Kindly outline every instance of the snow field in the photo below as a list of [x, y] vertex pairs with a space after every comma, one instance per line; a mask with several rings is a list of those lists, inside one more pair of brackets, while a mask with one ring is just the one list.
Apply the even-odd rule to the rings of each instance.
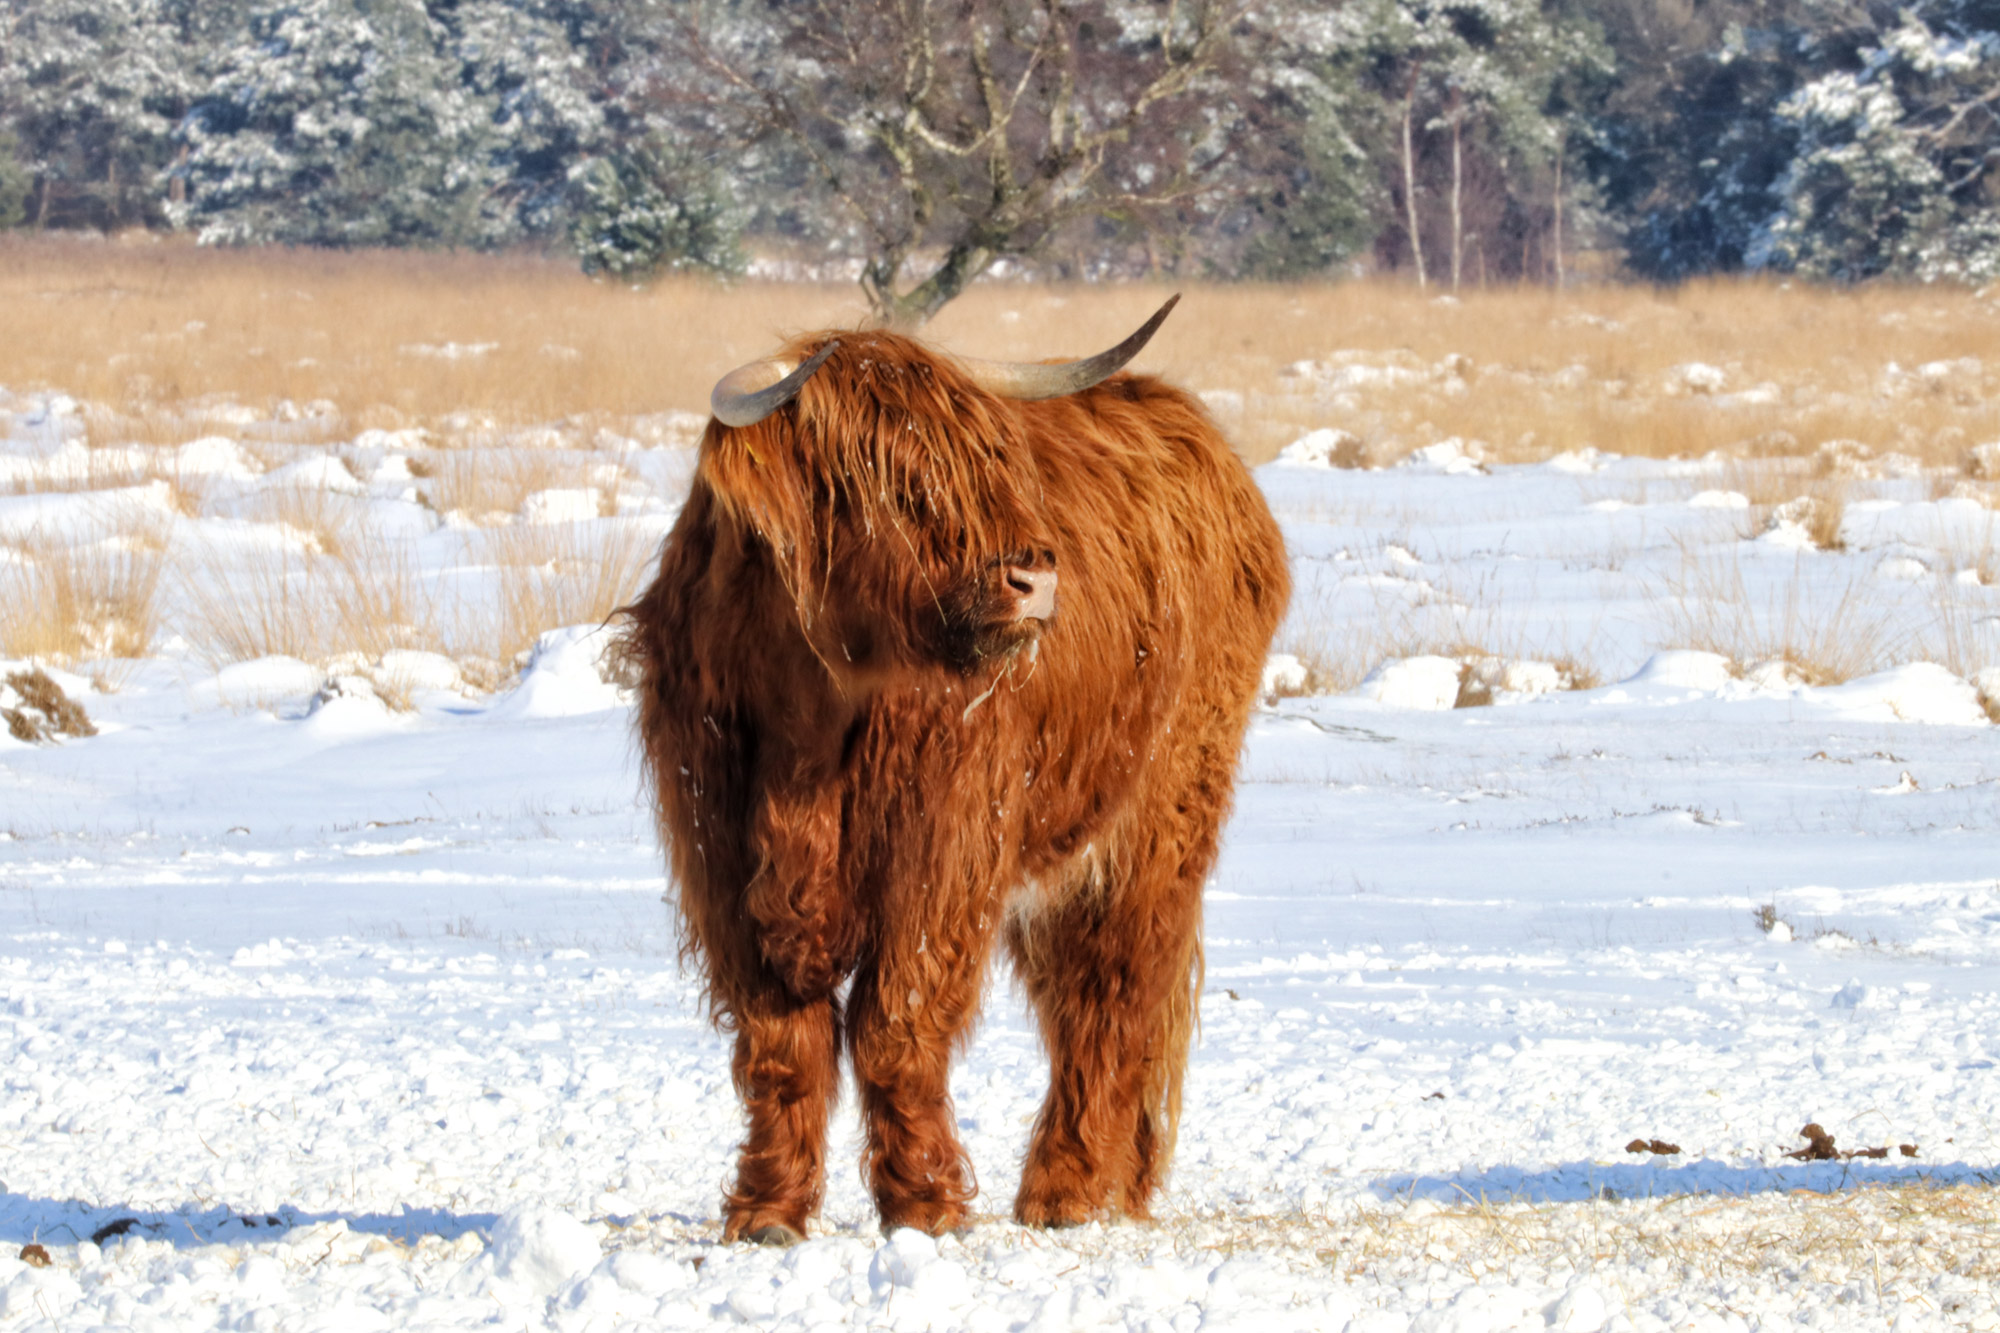
[[[740, 1130], [724, 1046], [675, 960], [657, 848], [637, 794], [628, 711], [588, 623], [538, 636], [482, 690], [474, 645], [410, 633], [365, 652], [210, 661], [177, 607], [280, 546], [311, 567], [328, 536], [274, 517], [266, 490], [343, 494], [358, 514], [331, 529], [413, 552], [417, 585], [497, 607], [504, 586], [472, 511], [440, 507], [392, 441], [278, 463], [197, 441], [180, 451], [214, 478], [190, 515], [167, 482], [0, 496], [0, 531], [87, 546], [130, 539], [129, 503], [168, 532], [178, 574], [151, 657], [55, 672], [102, 732], [61, 746], [0, 745], [0, 1240], [0, 1328], [664, 1327], [1578, 1329], [1995, 1327], [1991, 1181], [2000, 1167], [2000, 909], [1989, 666], [1991, 514], [1920, 476], [1857, 481], [1830, 551], [1769, 524], [1726, 465], [1587, 456], [1513, 467], [1442, 450], [1378, 472], [1287, 461], [1259, 470], [1293, 552], [1298, 593], [1244, 757], [1236, 816], [1209, 892], [1203, 1008], [1174, 1173], [1156, 1223], [1030, 1233], [1003, 1220], [1046, 1071], [1019, 1001], [996, 975], [982, 1032], [953, 1078], [961, 1131], [982, 1183], [980, 1222], [962, 1237], [879, 1236], [858, 1178], [852, 1105], [840, 1114], [823, 1227], [788, 1254], [719, 1246], [717, 1204]], [[626, 450], [615, 512], [529, 489], [497, 530], [661, 531], [688, 473], [684, 446]], [[76, 440], [56, 412], [17, 414], [6, 466], [46, 478]], [[1884, 1159], [1793, 1161], [1808, 1121]], [[1679, 1154], [1627, 1153], [1633, 1138], [1670, 1141]], [[10, 1257], [30, 1241], [48, 1248], [48, 1268]]]

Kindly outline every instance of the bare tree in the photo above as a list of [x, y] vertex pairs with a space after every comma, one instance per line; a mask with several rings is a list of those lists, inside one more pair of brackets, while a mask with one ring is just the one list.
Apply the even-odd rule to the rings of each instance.
[[1241, 147], [1251, 121], [1253, 29], [1244, 0], [1173, 0], [1143, 9], [1093, 0], [890, 0], [862, 5], [803, 0], [767, 8], [683, 10], [677, 35], [689, 61], [666, 96], [709, 120], [726, 143], [774, 145], [803, 159], [853, 229], [862, 253], [861, 283], [877, 317], [892, 325], [919, 326], [999, 260], [1033, 255], [1063, 226], [1092, 217], [1130, 219], [1173, 209], [1184, 219]]

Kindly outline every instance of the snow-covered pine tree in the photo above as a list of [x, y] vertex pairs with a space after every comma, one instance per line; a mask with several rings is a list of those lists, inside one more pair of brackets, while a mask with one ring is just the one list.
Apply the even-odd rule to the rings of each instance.
[[0, 40], [0, 129], [14, 135], [18, 159], [32, 175], [32, 193], [25, 203], [27, 221], [40, 226], [113, 228], [161, 221], [161, 172], [172, 159], [174, 130], [197, 91], [200, 54], [216, 27], [231, 22], [236, 7], [231, 0], [17, 0], [6, 7], [4, 40]]
[[1796, 150], [1776, 186], [1777, 206], [1750, 257], [1752, 262], [1848, 282], [1881, 275], [1985, 281], [2000, 277], [2000, 48], [2000, 4], [1990, 0], [1919, 0], [1885, 19], [1850, 69], [1832, 71], [1806, 84], [1784, 102], [1779, 113], [1796, 131]]
[[506, 196], [504, 135], [495, 120], [499, 94], [466, 85], [451, 29], [421, 0], [278, 0], [258, 5], [241, 37], [218, 55], [206, 92], [185, 122], [186, 158], [179, 168], [188, 192], [176, 215], [206, 242], [356, 245], [480, 246], [504, 242], [519, 234], [519, 221]]
[[618, 130], [629, 123], [615, 75], [623, 52], [614, 26], [601, 6], [540, 0], [465, 0], [443, 15], [463, 86], [490, 115], [489, 164], [500, 179], [499, 196], [511, 213], [514, 233], [540, 236], [558, 231], [564, 219], [572, 172], [584, 161], [608, 149]]
[[742, 271], [741, 217], [713, 172], [676, 150], [668, 137], [658, 136], [622, 146], [580, 165], [573, 171], [570, 240], [586, 272], [634, 278], [693, 269], [730, 273]]
[[1377, 100], [1370, 154], [1395, 212], [1376, 242], [1385, 261], [1414, 270], [1420, 281], [1456, 284], [1476, 270], [1521, 276], [1559, 272], [1562, 228], [1569, 225], [1583, 176], [1562, 166], [1576, 127], [1570, 89], [1609, 74], [1610, 58], [1594, 25], [1567, 6], [1532, 0], [1357, 0], [1340, 11], [1339, 43], [1323, 57]]

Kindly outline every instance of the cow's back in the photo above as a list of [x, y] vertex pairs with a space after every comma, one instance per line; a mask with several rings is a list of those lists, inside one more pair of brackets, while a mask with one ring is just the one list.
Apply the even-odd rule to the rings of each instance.
[[1030, 786], [1024, 846], [1029, 874], [1039, 877], [1113, 825], [1180, 734], [1188, 744], [1227, 744], [1231, 766], [1270, 644], [1289, 595], [1288, 567], [1279, 530], [1250, 474], [1194, 398], [1147, 376], [1120, 376], [1087, 393], [1022, 407], [1045, 489], [1045, 508], [1063, 542], [1060, 608], [1020, 702], [1032, 761], [1043, 770]]

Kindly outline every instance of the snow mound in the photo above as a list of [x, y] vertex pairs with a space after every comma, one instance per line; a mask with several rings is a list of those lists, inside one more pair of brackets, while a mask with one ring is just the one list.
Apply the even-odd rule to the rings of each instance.
[[262, 484], [268, 488], [289, 488], [312, 491], [323, 490], [353, 495], [365, 494], [367, 487], [337, 456], [326, 454], [283, 466], [266, 475]]
[[262, 472], [261, 466], [235, 440], [222, 436], [208, 436], [181, 444], [174, 452], [171, 470], [180, 475], [198, 475], [245, 482], [255, 480]]
[[1485, 462], [1489, 451], [1483, 441], [1451, 437], [1415, 450], [1403, 461], [1402, 466], [1453, 475], [1482, 474], [1488, 471]]
[[1586, 446], [1581, 449], [1564, 451], [1547, 460], [1543, 466], [1550, 471], [1567, 474], [1588, 474], [1603, 470], [1612, 460], [1614, 456], [1602, 452], [1594, 446]]
[[490, 1252], [496, 1276], [539, 1297], [547, 1297], [570, 1280], [596, 1267], [601, 1253], [597, 1237], [589, 1227], [555, 1208], [533, 1204], [520, 1206], [505, 1213], [495, 1224], [490, 1239]]
[[624, 702], [618, 679], [618, 665], [613, 656], [616, 635], [607, 625], [572, 626], [545, 632], [538, 639], [518, 685], [496, 706], [496, 714], [513, 717], [563, 717], [618, 707]]
[[395, 724], [394, 712], [367, 675], [342, 673], [329, 676], [312, 699], [305, 725], [309, 734], [324, 740], [338, 740], [378, 733]]
[[1890, 581], [1919, 581], [1929, 576], [1930, 570], [1923, 561], [1907, 556], [1885, 556], [1875, 567], [1873, 573], [1875, 578]]
[[325, 676], [319, 668], [291, 656], [273, 655], [227, 665], [217, 672], [211, 687], [218, 702], [231, 707], [262, 707], [284, 699], [313, 694], [320, 689]]
[[179, 516], [172, 487], [164, 479], [146, 484], [99, 490], [0, 495], [0, 539], [23, 542], [52, 538], [74, 544], [115, 537], [137, 528], [175, 521]]
[[405, 693], [420, 691], [454, 691], [463, 688], [464, 680], [460, 667], [451, 659], [435, 652], [399, 649], [384, 653], [370, 673], [376, 685]]
[[1262, 673], [1260, 692], [1263, 696], [1294, 695], [1304, 691], [1307, 680], [1307, 670], [1304, 663], [1295, 655], [1286, 653], [1274, 653], [1268, 657]]
[[1941, 666], [1919, 661], [1835, 686], [1806, 691], [1807, 696], [1856, 720], [1889, 722], [1895, 721], [1974, 726], [1989, 724], [1976, 687]]
[[1358, 436], [1336, 428], [1321, 428], [1309, 432], [1283, 448], [1274, 461], [1289, 466], [1357, 469], [1367, 466], [1366, 448]]
[[1689, 498], [1688, 505], [1693, 508], [1711, 508], [1735, 510], [1747, 509], [1749, 505], [1748, 497], [1737, 491], [1709, 489], [1701, 491]]
[[390, 429], [372, 428], [361, 431], [352, 442], [359, 450], [373, 450], [378, 449], [390, 452], [403, 453], [424, 450], [428, 445], [427, 433], [421, 428]]
[[1454, 708], [1459, 692], [1461, 665], [1454, 659], [1438, 656], [1417, 656], [1386, 661], [1371, 671], [1354, 692], [1359, 697], [1375, 701], [1388, 707], [1425, 711], [1440, 711]]
[[593, 521], [599, 517], [601, 494], [595, 487], [587, 488], [552, 488], [532, 493], [523, 500], [521, 515], [525, 523], [540, 525]]
[[1726, 373], [1718, 367], [1703, 362], [1689, 362], [1674, 367], [1667, 372], [1664, 383], [1664, 392], [1670, 396], [1711, 395], [1722, 391], [1727, 381]]
[[1692, 650], [1671, 650], [1654, 654], [1622, 685], [1648, 685], [1670, 689], [1719, 692], [1731, 685], [1736, 678], [1736, 671], [1730, 659], [1719, 654]]
[[972, 1304], [974, 1298], [970, 1278], [964, 1264], [939, 1255], [937, 1243], [932, 1237], [907, 1227], [895, 1230], [871, 1261], [868, 1277], [872, 1290], [885, 1299], [893, 1290], [899, 1325], [922, 1327], [952, 1327], [960, 1322], [952, 1316]]

